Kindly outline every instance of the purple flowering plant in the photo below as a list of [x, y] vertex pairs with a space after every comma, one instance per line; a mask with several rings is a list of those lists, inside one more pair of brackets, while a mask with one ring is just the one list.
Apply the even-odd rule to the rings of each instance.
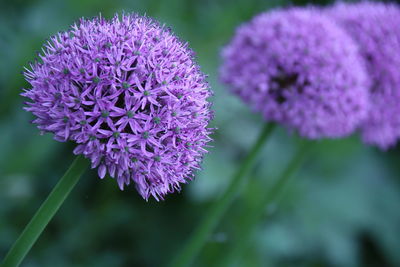
[[24, 89], [23, 96], [28, 98], [25, 109], [37, 117], [32, 121], [44, 133], [52, 133], [57, 141], [71, 141], [76, 143], [75, 154], [79, 155], [29, 223], [4, 260], [4, 266], [18, 266], [88, 166], [86, 158], [90, 160], [92, 168], [97, 168], [99, 177], [104, 178], [107, 174], [116, 179], [121, 190], [132, 182], [141, 196], [147, 201], [151, 195], [158, 201], [168, 194], [180, 189], [182, 183], [192, 179], [203, 158], [212, 130], [208, 125], [213, 116], [208, 99], [212, 93], [204, 75], [195, 61], [194, 52], [167, 28], [150, 18], [132, 14], [125, 14], [120, 17], [116, 14], [110, 21], [100, 16], [90, 20], [82, 19], [65, 32], [61, 32], [50, 38], [43, 47], [38, 59], [25, 70], [24, 74], [31, 87]]
[[228, 87], [254, 110], [261, 113], [266, 121], [274, 121], [297, 131], [301, 136], [312, 139], [343, 137], [353, 133], [367, 114], [369, 104], [368, 91], [369, 79], [367, 75], [356, 43], [339, 27], [317, 9], [290, 8], [284, 10], [280, 9], [262, 13], [238, 28], [232, 40], [222, 51], [221, 79]]
[[365, 2], [351, 4], [339, 3], [327, 9], [326, 13], [344, 29], [357, 43], [366, 66], [371, 80], [371, 86], [369, 87], [370, 97], [370, 107], [367, 119], [362, 123], [361, 132], [363, 140], [368, 144], [375, 145], [382, 149], [387, 149], [394, 146], [400, 137], [400, 76], [399, 72], [400, 68], [400, 9], [398, 5], [387, 3]]
[[[231, 41], [222, 51], [222, 62], [220, 70], [221, 81], [255, 111], [261, 113], [265, 120], [281, 124], [296, 132], [305, 139], [339, 138], [352, 134], [366, 117], [369, 105], [369, 95], [368, 90], [369, 80], [355, 41], [330, 19], [315, 8], [290, 8], [270, 11], [258, 15], [249, 22], [239, 26]], [[187, 244], [173, 262], [172, 266], [189, 266], [217, 225], [218, 221], [232, 203], [242, 188], [243, 182], [261, 149], [273, 131], [274, 123], [266, 123], [256, 141], [249, 151], [221, 199], [212, 207]], [[310, 147], [305, 140], [300, 146], [285, 170], [272, 189], [278, 191], [304, 159]], [[275, 192], [266, 195], [260, 207], [264, 208]], [[255, 208], [255, 213], [249, 214], [249, 219], [256, 221], [259, 210]]]
[[400, 63], [399, 59], [400, 43], [400, 13], [398, 7], [394, 5], [367, 3], [359, 4], [339, 4], [330, 12], [314, 7], [278, 9], [262, 13], [238, 27], [232, 39], [222, 50], [221, 57], [220, 77], [222, 82], [249, 107], [262, 115], [267, 122], [243, 163], [223, 196], [213, 207], [175, 261], [172, 266], [187, 266], [192, 263], [217, 225], [218, 220], [231, 204], [241, 188], [248, 170], [271, 133], [273, 122], [284, 126], [302, 137], [299, 147], [281, 174], [247, 214], [231, 248], [224, 253], [223, 266], [235, 265], [234, 261], [245, 248], [249, 237], [266, 208], [300, 166], [306, 155], [312, 148], [310, 140], [328, 138], [342, 138], [360, 130], [365, 142], [385, 148], [395, 143], [400, 134], [399, 121]]
[[211, 131], [207, 126], [212, 116], [207, 98], [211, 95], [205, 76], [194, 61], [193, 52], [168, 29], [149, 18], [133, 15], [114, 16], [111, 22], [99, 16], [91, 20], [82, 19], [69, 30], [52, 37], [45, 45], [39, 61], [31, 64], [24, 74], [33, 88], [25, 89], [23, 95], [31, 100], [26, 110], [32, 112], [37, 118], [33, 121], [41, 131], [53, 133], [55, 139], [62, 142], [70, 140], [76, 143], [75, 154], [81, 154], [90, 159], [92, 168], [98, 168], [98, 176], [103, 179], [107, 173], [116, 179], [121, 190], [132, 181], [143, 198], [147, 199], [151, 196], [158, 200], [170, 192], [180, 189], [180, 185], [193, 177], [193, 170], [199, 169]]

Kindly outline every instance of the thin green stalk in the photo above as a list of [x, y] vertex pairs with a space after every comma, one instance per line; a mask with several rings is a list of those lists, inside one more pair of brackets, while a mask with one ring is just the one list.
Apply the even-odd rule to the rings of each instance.
[[234, 260], [239, 259], [245, 249], [249, 243], [249, 240], [254, 230], [264, 213], [266, 208], [275, 200], [289, 182], [301, 165], [310, 149], [310, 144], [306, 141], [302, 141], [302, 142], [296, 153], [282, 173], [274, 182], [270, 189], [258, 199], [255, 205], [248, 208], [243, 222], [240, 226], [234, 242], [232, 244], [232, 248], [227, 253], [224, 262], [219, 266], [233, 266]]
[[1, 266], [4, 267], [14, 267], [19, 266], [22, 261], [54, 215], [60, 207], [66, 198], [78, 181], [81, 176], [87, 168], [89, 164], [82, 156], [78, 156], [64, 175], [54, 188], [48, 197], [36, 213], [12, 247], [6, 256]]
[[266, 124], [260, 134], [257, 140], [254, 144], [233, 178], [229, 186], [222, 197], [212, 206], [210, 211], [206, 213], [204, 219], [192, 235], [187, 244], [169, 266], [179, 267], [189, 266], [200, 251], [224, 214], [240, 191], [243, 187], [243, 184], [247, 175], [254, 163], [265, 142], [271, 134], [274, 128], [274, 124]]

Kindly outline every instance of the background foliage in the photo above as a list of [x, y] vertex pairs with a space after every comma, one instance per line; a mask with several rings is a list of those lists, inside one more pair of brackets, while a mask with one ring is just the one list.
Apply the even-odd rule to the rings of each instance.
[[[258, 13], [274, 7], [307, 4], [305, 0], [290, 2], [286, 0], [263, 1], [259, 0], [217, 0], [165, 1], [147, 0], [135, 1], [123, 0], [105, 1], [18, 0], [6, 2], [0, 2], [0, 259], [4, 254], [72, 161], [73, 144], [53, 141], [50, 135], [40, 136], [38, 130], [29, 122], [32, 116], [22, 110], [23, 100], [19, 95], [21, 88], [27, 85], [20, 73], [22, 67], [32, 60], [46, 38], [60, 30], [67, 30], [71, 23], [83, 16], [90, 17], [101, 13], [107, 18], [120, 11], [145, 13], [167, 24], [197, 52], [197, 57], [215, 92], [213, 100], [216, 116], [212, 125], [219, 128], [214, 137], [213, 147], [195, 181], [185, 186], [182, 193], [169, 196], [164, 202], [143, 201], [132, 186], [121, 193], [111, 177], [100, 181], [93, 170], [87, 172], [27, 257], [22, 266], [164, 266], [180, 248], [209, 206], [223, 191], [231, 175], [257, 134], [263, 123], [259, 115], [251, 113], [247, 107], [227, 92], [218, 81], [219, 51], [233, 33], [236, 26]], [[357, 135], [343, 140], [321, 141], [279, 200], [265, 209], [265, 215], [253, 235], [250, 243], [236, 259], [238, 266], [400, 266], [400, 182], [399, 167], [400, 152], [398, 148], [385, 152], [363, 145]], [[292, 135], [283, 129], [277, 129], [252, 174], [252, 181], [244, 190], [244, 196], [238, 199], [196, 262], [196, 266], [213, 266], [223, 262], [225, 253], [235, 239], [241, 220], [258, 196], [267, 192], [268, 187], [291, 156], [296, 146]]]

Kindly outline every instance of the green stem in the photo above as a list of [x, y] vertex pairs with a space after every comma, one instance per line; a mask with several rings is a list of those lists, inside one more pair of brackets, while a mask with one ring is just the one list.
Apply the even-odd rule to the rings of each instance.
[[176, 267], [189, 266], [200, 251], [207, 240], [228, 208], [242, 188], [247, 174], [248, 174], [264, 144], [274, 129], [274, 124], [266, 124], [263, 129], [258, 138], [251, 149], [233, 178], [229, 186], [222, 197], [212, 206], [210, 211], [205, 215], [204, 219], [196, 230], [192, 235], [187, 244], [170, 265]]
[[246, 215], [242, 224], [238, 229], [240, 229], [237, 234], [234, 242], [232, 242], [232, 249], [230, 249], [226, 255], [224, 263], [219, 266], [234, 266], [234, 260], [240, 258], [241, 254], [249, 243], [249, 240], [252, 235], [252, 233], [260, 219], [265, 212], [266, 207], [272, 203], [278, 196], [289, 182], [294, 173], [298, 170], [305, 158], [305, 156], [310, 149], [310, 144], [303, 140], [295, 155], [293, 157], [283, 172], [274, 182], [270, 189], [258, 199], [256, 203], [252, 207], [247, 210]]
[[31, 248], [42, 232], [64, 201], [88, 166], [88, 161], [81, 156], [78, 156], [47, 198], [26, 227], [20, 236], [16, 241], [6, 256], [1, 266], [4, 267], [15, 267], [19, 265]]

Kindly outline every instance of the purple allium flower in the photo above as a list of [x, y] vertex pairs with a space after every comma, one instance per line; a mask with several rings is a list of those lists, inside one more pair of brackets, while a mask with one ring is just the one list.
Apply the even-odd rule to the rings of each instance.
[[146, 201], [151, 195], [157, 200], [170, 192], [180, 189], [180, 185], [193, 177], [193, 171], [199, 168], [211, 130], [206, 126], [212, 117], [210, 104], [207, 100], [211, 93], [203, 75], [194, 60], [192, 51], [167, 29], [148, 18], [135, 15], [123, 15], [121, 19], [116, 15], [110, 22], [101, 17], [90, 20], [82, 19], [79, 24], [74, 24], [69, 32], [59, 33], [46, 43], [38, 61], [30, 65], [31, 70], [26, 70], [25, 75], [32, 88], [25, 90], [24, 96], [32, 100], [26, 109], [36, 115], [34, 122], [41, 131], [54, 133], [55, 140], [62, 141], [72, 140], [78, 144], [73, 153], [83, 155], [91, 160], [93, 169], [98, 167], [98, 175], [102, 178], [108, 173], [111, 177], [115, 177], [121, 190], [133, 180], [138, 191]]
[[327, 11], [358, 43], [362, 54], [366, 62], [368, 71], [372, 81], [371, 92], [371, 106], [367, 120], [362, 124], [362, 133], [364, 141], [367, 143], [376, 145], [383, 149], [393, 146], [400, 137], [400, 11], [399, 7], [393, 4], [363, 2], [354, 4], [337, 4], [331, 9]]
[[345, 32], [328, 18], [313, 9], [292, 8], [287, 10], [276, 10], [258, 15], [251, 21], [239, 27], [232, 41], [224, 49], [222, 53], [223, 63], [221, 69], [221, 80], [256, 111], [261, 112], [266, 120], [276, 121], [298, 131], [300, 135], [311, 139], [326, 137], [341, 137], [352, 133], [366, 115], [368, 106], [368, 80], [356, 44]]

